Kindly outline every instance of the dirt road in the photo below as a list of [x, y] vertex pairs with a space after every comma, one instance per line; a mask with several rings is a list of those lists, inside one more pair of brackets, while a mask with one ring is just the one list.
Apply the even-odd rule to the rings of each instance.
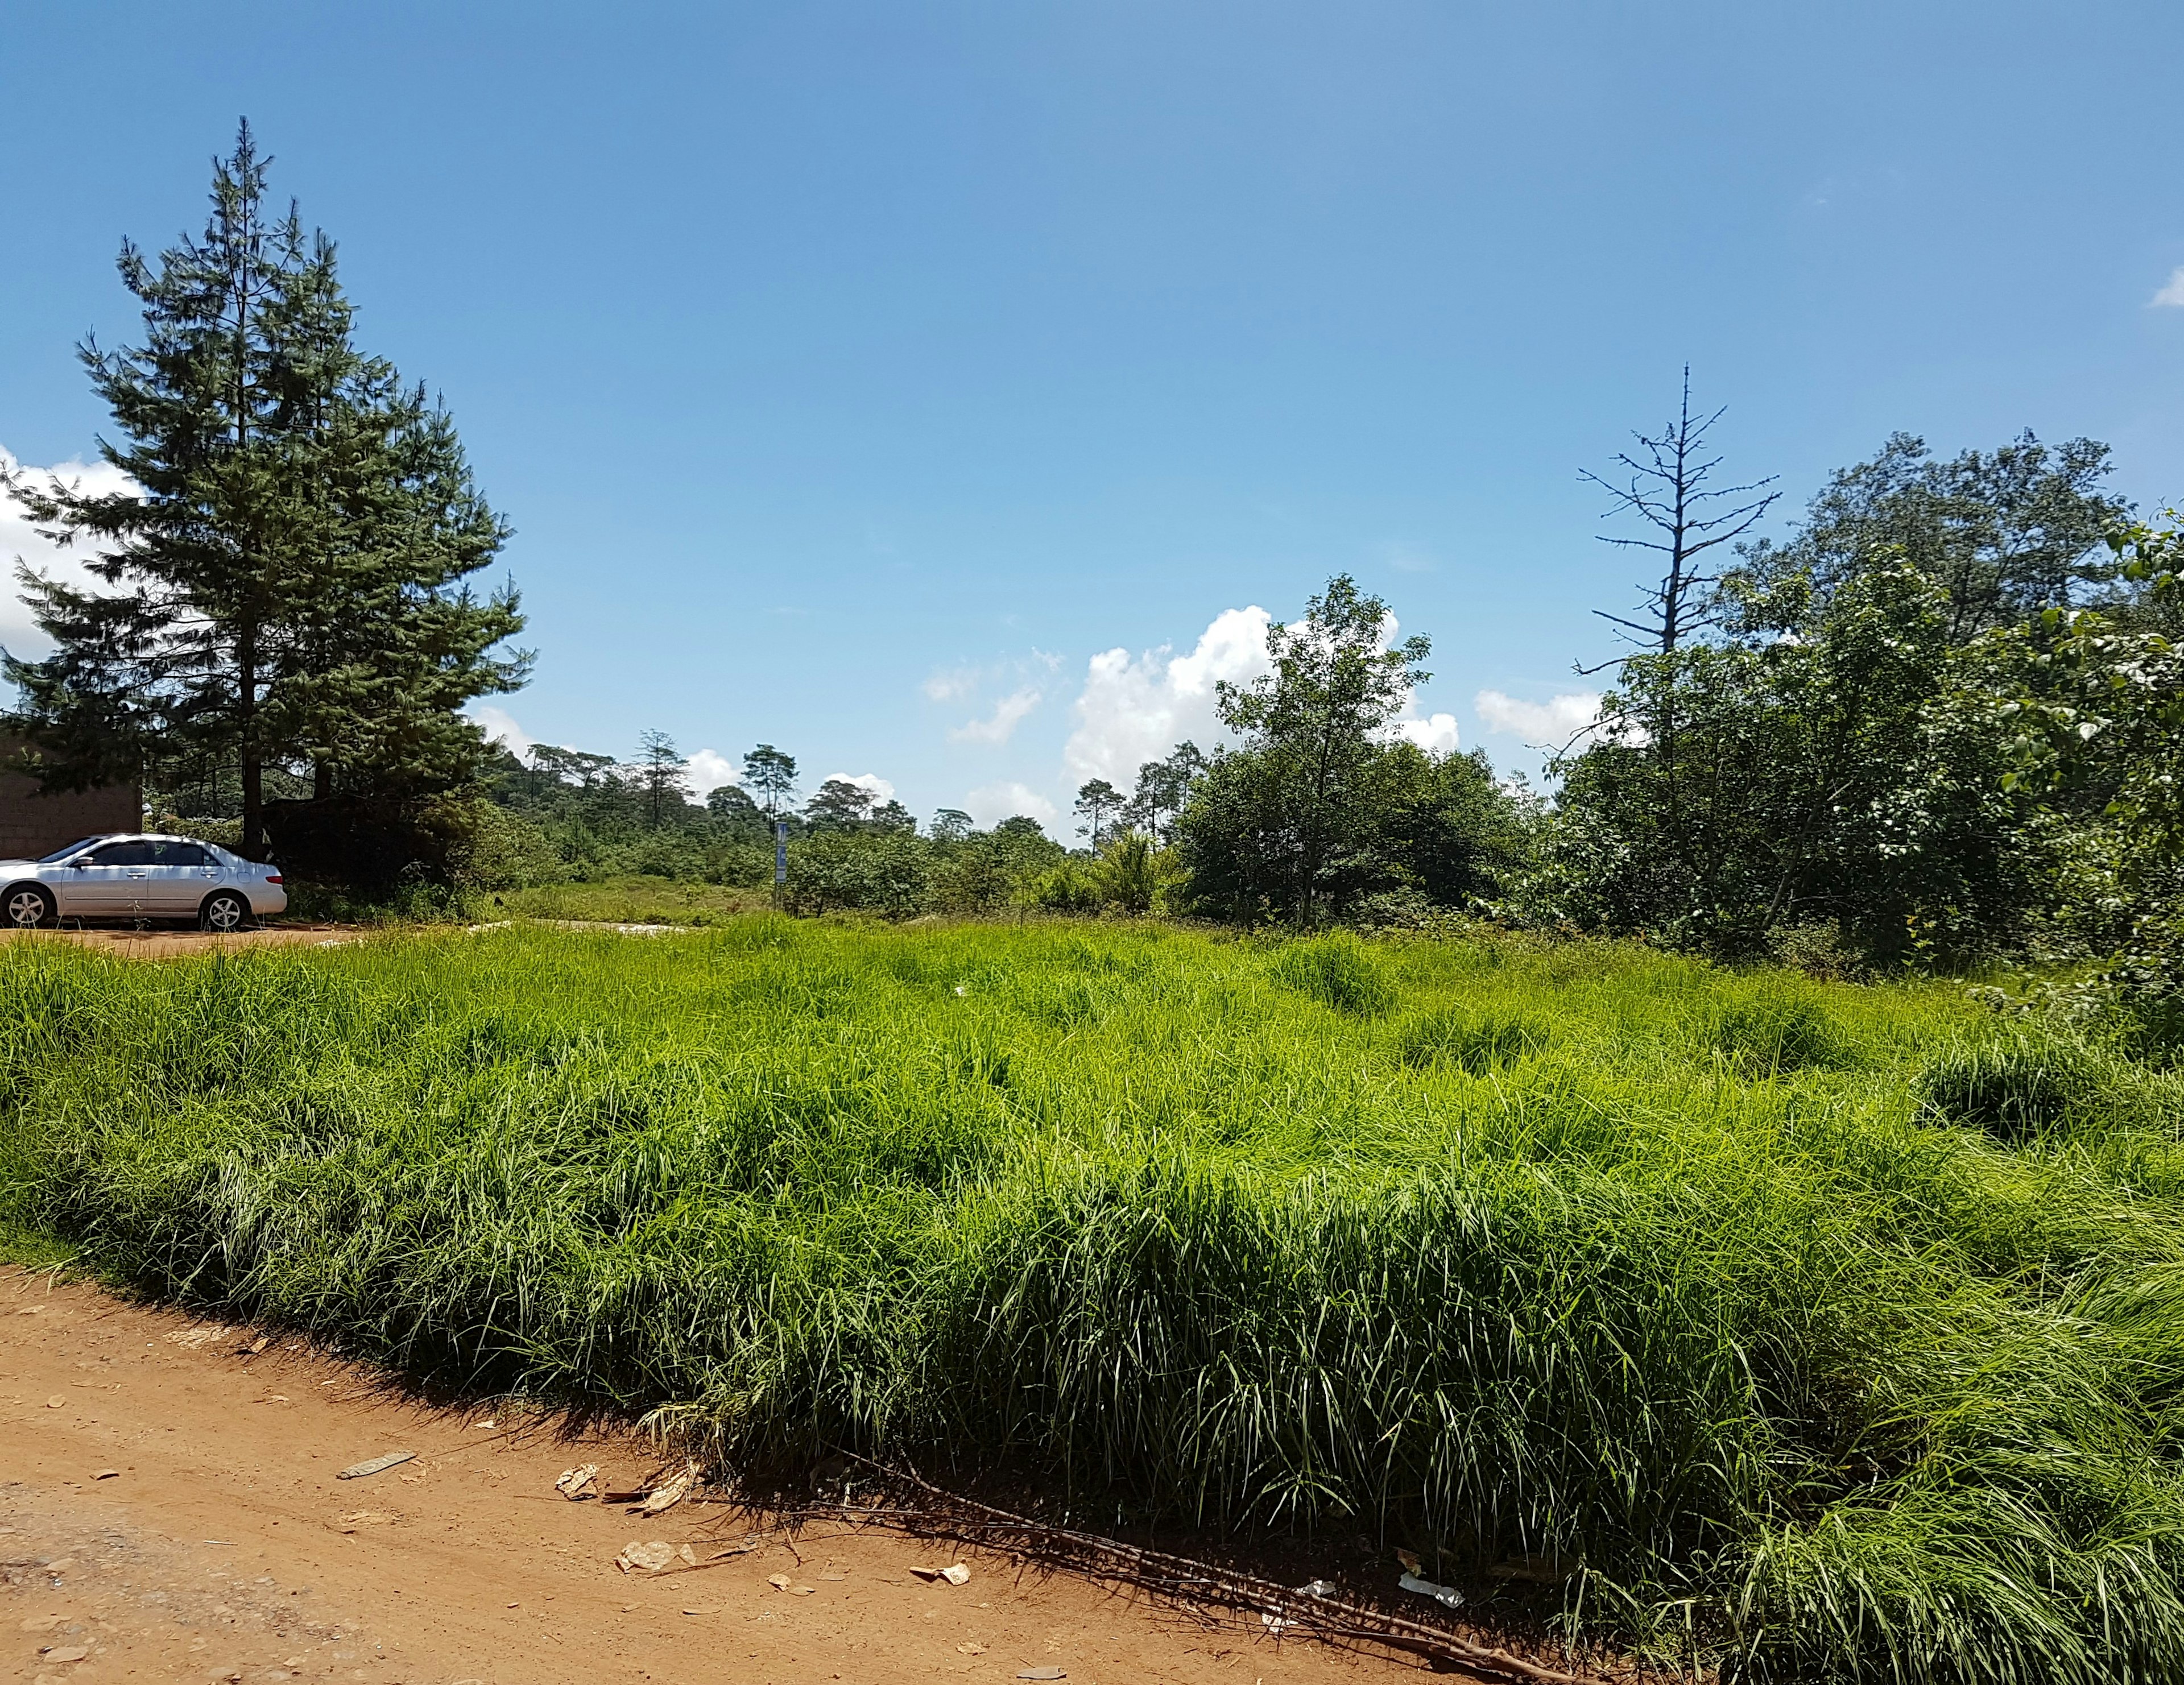
[[278, 925], [221, 935], [177, 927], [151, 929], [94, 928], [0, 931], [0, 942], [69, 943], [119, 957], [155, 959], [242, 948], [301, 945], [333, 945], [355, 938], [359, 932], [353, 927], [318, 925]]
[[[250, 1332], [125, 1303], [90, 1287], [8, 1270], [0, 1278], [0, 1677], [39, 1685], [309, 1679], [403, 1685], [551, 1685], [640, 1681], [794, 1685], [919, 1680], [989, 1685], [1063, 1676], [1072, 1685], [1163, 1680], [1189, 1685], [1362, 1685], [1414, 1676], [1416, 1665], [1201, 1627], [1132, 1593], [878, 1528], [828, 1523], [710, 1562], [752, 1532], [752, 1518], [727, 1506], [688, 1502], [649, 1519], [617, 1503], [566, 1501], [554, 1482], [570, 1465], [599, 1462], [608, 1492], [632, 1488], [657, 1463], [643, 1442], [625, 1434], [566, 1438], [544, 1426], [429, 1409], [389, 1391], [377, 1376], [280, 1341], [249, 1355]], [[618, 1571], [622, 1548], [656, 1541], [671, 1548], [667, 1571]], [[415, 1457], [365, 1479], [338, 1480], [343, 1467], [394, 1450]], [[963, 1561], [968, 1583], [923, 1581], [910, 1571]]]

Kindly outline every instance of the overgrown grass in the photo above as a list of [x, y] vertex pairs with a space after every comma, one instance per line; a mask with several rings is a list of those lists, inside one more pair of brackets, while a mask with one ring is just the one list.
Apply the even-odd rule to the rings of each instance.
[[558, 883], [476, 897], [477, 909], [482, 915], [530, 917], [537, 919], [705, 926], [764, 910], [769, 904], [769, 892], [658, 877], [634, 876], [594, 883]]
[[1517, 1565], [1557, 1578], [1568, 1626], [1667, 1654], [1681, 1643], [1752, 1678], [2175, 1682], [2184, 1668], [2184, 1161], [2177, 1080], [1990, 1018], [1949, 993], [1741, 975], [1614, 945], [1258, 943], [1101, 925], [851, 931], [755, 918], [646, 943], [522, 928], [135, 965], [51, 944], [0, 953], [0, 1175], [9, 1215], [149, 1286], [326, 1332], [421, 1371], [663, 1410], [739, 1458], [792, 1458], [836, 1440], [894, 1453], [1003, 1456], [1147, 1515], [1238, 1527], [1334, 1525], [1437, 1552], [1445, 1575]]

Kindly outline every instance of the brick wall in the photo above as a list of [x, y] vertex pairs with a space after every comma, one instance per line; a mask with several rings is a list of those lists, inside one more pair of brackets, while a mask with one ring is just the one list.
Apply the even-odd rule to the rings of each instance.
[[[142, 828], [141, 798], [134, 787], [113, 787], [78, 793], [42, 793], [34, 778], [0, 770], [0, 859], [36, 858], [77, 838], [106, 831], [132, 831]], [[0, 738], [0, 757], [12, 756], [16, 745]]]

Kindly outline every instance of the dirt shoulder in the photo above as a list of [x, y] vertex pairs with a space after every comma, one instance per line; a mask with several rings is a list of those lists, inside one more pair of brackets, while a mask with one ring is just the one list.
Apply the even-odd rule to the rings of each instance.
[[0, 942], [71, 943], [120, 957], [159, 959], [227, 949], [262, 947], [332, 945], [354, 939], [360, 932], [354, 927], [325, 925], [292, 925], [281, 924], [223, 935], [180, 928], [136, 929], [99, 927], [91, 928], [0, 931]]
[[[998, 1685], [1059, 1668], [1072, 1685], [1156, 1680], [1219, 1685], [1392, 1679], [1424, 1671], [1417, 1664], [1201, 1627], [1178, 1611], [1096, 1582], [870, 1527], [813, 1525], [699, 1567], [752, 1533], [755, 1519], [727, 1506], [689, 1502], [649, 1519], [617, 1503], [565, 1501], [554, 1482], [571, 1465], [596, 1461], [609, 1493], [632, 1489], [658, 1463], [641, 1438], [432, 1409], [391, 1390], [376, 1374], [280, 1341], [248, 1355], [249, 1332], [122, 1301], [92, 1287], [0, 1271], [0, 1401], [8, 1447], [0, 1465], [0, 1677], [27, 1682], [343, 1680], [386, 1685], [552, 1685], [605, 1681], [822, 1682], [951, 1680]], [[621, 1571], [615, 1560], [626, 1545], [655, 1541], [674, 1551], [667, 1572]], [[365, 1479], [338, 1480], [343, 1467], [395, 1450], [415, 1457]], [[925, 1582], [910, 1571], [962, 1560], [969, 1582]]]

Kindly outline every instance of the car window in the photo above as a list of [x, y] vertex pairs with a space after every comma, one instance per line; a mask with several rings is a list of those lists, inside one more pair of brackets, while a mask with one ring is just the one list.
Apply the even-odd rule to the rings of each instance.
[[38, 864], [53, 864], [64, 859], [98, 840], [96, 837], [88, 837], [76, 841], [40, 858]]
[[160, 865], [181, 867], [198, 867], [213, 864], [204, 848], [193, 842], [170, 841], [159, 841], [149, 844], [153, 852], [153, 863]]
[[125, 840], [108, 844], [98, 848], [89, 858], [87, 864], [100, 867], [142, 866], [153, 864], [153, 845], [143, 840]]

